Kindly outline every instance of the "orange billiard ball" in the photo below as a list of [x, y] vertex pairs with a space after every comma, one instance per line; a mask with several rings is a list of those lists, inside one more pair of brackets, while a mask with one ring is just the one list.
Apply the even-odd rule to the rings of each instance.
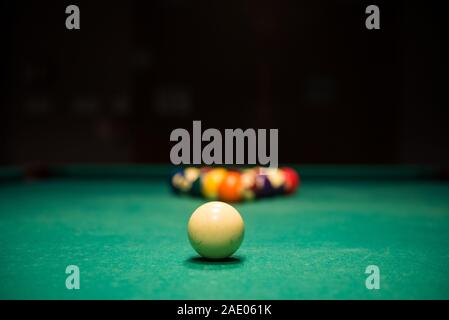
[[243, 187], [241, 173], [236, 171], [228, 171], [228, 172], [221, 183], [218, 190], [218, 195], [220, 200], [226, 202], [238, 202], [242, 200], [243, 196]]

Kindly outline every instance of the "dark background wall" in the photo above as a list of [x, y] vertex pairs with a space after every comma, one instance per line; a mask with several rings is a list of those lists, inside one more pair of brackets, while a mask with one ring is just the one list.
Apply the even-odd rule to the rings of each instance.
[[[0, 162], [4, 164], [35, 162], [54, 163], [81, 162], [86, 163], [169, 162], [170, 132], [177, 127], [191, 128], [192, 120], [202, 120], [203, 127], [230, 128], [279, 128], [280, 162], [319, 163], [421, 163], [443, 165], [449, 163], [448, 136], [448, 74], [446, 21], [447, 7], [443, 2], [382, 1], [366, 2], [353, 0], [337, 1], [198, 1], [176, 0], [141, 1], [18, 1], [1, 1], [2, 37], [2, 91], [0, 115]], [[65, 28], [65, 6], [76, 3], [81, 9], [81, 30], [70, 31]], [[381, 30], [370, 31], [365, 28], [365, 9], [368, 4], [378, 4], [381, 12]]]

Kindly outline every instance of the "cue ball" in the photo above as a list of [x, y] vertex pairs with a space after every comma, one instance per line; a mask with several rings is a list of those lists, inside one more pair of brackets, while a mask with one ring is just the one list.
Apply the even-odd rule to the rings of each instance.
[[242, 218], [238, 211], [232, 206], [226, 203], [218, 201], [212, 201], [204, 204], [197, 208], [193, 213], [188, 223], [188, 237], [192, 246], [198, 254], [205, 258], [214, 259], [222, 259], [231, 256], [241, 245], [244, 235], [244, 223]]

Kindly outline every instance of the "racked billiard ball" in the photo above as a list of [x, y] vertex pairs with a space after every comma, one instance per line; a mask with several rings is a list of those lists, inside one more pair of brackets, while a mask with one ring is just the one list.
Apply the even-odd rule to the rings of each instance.
[[258, 174], [257, 174], [255, 178], [255, 185], [254, 190], [256, 197], [256, 198], [260, 198], [267, 197], [271, 195], [271, 187], [270, 182], [267, 177], [266, 175]]
[[218, 196], [219, 200], [227, 202], [236, 202], [241, 201], [243, 196], [242, 192], [243, 190], [242, 186], [241, 173], [237, 171], [228, 171], [220, 185], [218, 191]]
[[212, 201], [204, 204], [197, 208], [193, 213], [188, 223], [188, 237], [191, 244], [195, 251], [204, 258], [213, 259], [222, 259], [230, 256], [235, 253], [242, 243], [244, 235], [244, 223], [242, 218], [238, 211], [232, 206], [226, 203], [219, 201]]
[[284, 176], [285, 180], [285, 184], [284, 188], [286, 194], [290, 194], [296, 191], [300, 184], [300, 179], [299, 174], [292, 168], [288, 167], [284, 167], [280, 169]]
[[221, 183], [224, 179], [227, 172], [227, 170], [223, 168], [213, 168], [204, 173], [202, 179], [201, 192], [204, 197], [208, 199], [214, 200], [218, 198], [218, 190]]
[[272, 181], [274, 179], [270, 179], [270, 175], [273, 175], [273, 173], [269, 173], [271, 169], [267, 168], [259, 167], [255, 169], [256, 173], [254, 190], [255, 192], [256, 197], [259, 198], [268, 197], [276, 195], [276, 191], [273, 186]]
[[184, 170], [184, 177], [186, 181], [186, 192], [194, 196], [199, 196], [201, 193], [201, 171], [199, 168], [193, 167], [189, 167]]
[[200, 169], [193, 167], [187, 167], [187, 168], [179, 170], [172, 175], [171, 180], [171, 185], [173, 190], [177, 193], [189, 194], [196, 195], [200, 195], [200, 182], [198, 181], [200, 178]]
[[182, 169], [180, 169], [173, 173], [170, 179], [170, 185], [175, 193], [185, 192], [186, 188], [185, 178], [184, 175], [184, 170]]
[[284, 173], [279, 169], [277, 168], [267, 168], [263, 169], [263, 174], [265, 174], [268, 179], [270, 183], [269, 185], [271, 190], [269, 191], [270, 195], [280, 195], [284, 193], [285, 193], [285, 182], [286, 182]]

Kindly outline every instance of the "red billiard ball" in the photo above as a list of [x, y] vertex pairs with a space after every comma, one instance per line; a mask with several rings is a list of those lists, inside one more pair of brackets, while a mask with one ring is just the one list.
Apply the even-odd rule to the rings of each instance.
[[298, 173], [292, 168], [288, 167], [286, 167], [279, 169], [283, 172], [285, 179], [285, 183], [284, 187], [285, 191], [286, 194], [290, 194], [296, 191], [300, 184], [300, 178]]

